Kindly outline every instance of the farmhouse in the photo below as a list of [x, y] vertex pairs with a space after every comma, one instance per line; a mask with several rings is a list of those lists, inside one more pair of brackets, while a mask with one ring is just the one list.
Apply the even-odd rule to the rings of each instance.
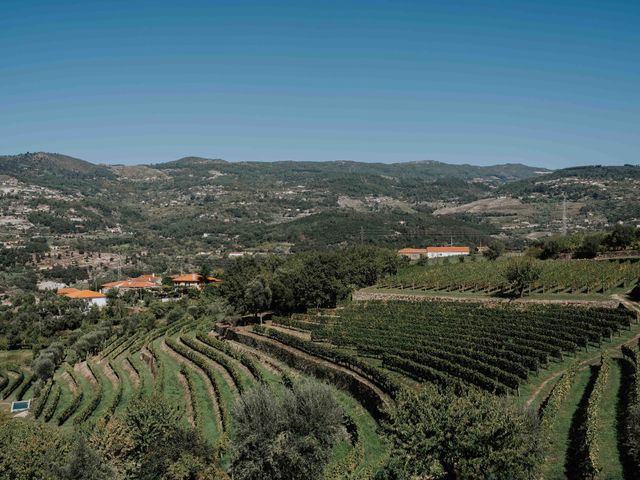
[[470, 251], [469, 247], [459, 246], [456, 247], [452, 246], [447, 247], [438, 247], [416, 248], [404, 248], [398, 251], [398, 255], [407, 257], [411, 260], [418, 260], [424, 257], [431, 258], [437, 258], [464, 255], [469, 255]]
[[174, 286], [191, 287], [201, 288], [204, 285], [210, 283], [220, 283], [223, 281], [214, 277], [208, 276], [204, 278], [202, 275], [194, 273], [190, 273], [174, 276], [172, 279]]
[[83, 300], [88, 304], [93, 306], [94, 305], [100, 308], [106, 306], [107, 300], [106, 296], [102, 293], [89, 290], [81, 290], [74, 288], [60, 288], [57, 293], [62, 296], [73, 299], [79, 299]]
[[426, 252], [428, 258], [437, 258], [455, 256], [465, 255], [469, 255], [470, 251], [469, 247], [459, 246], [450, 246], [448, 247], [427, 247]]

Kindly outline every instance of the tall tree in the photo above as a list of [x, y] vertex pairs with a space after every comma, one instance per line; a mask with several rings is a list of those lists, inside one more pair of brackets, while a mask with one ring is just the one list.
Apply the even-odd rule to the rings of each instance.
[[[246, 309], [257, 317], [260, 313], [266, 310], [270, 307], [272, 299], [272, 291], [264, 277], [258, 276], [250, 282], [246, 287], [244, 297], [244, 305]], [[262, 316], [260, 316], [261, 322], [262, 320]]]
[[541, 271], [541, 267], [532, 259], [524, 257], [510, 260], [505, 270], [504, 275], [507, 281], [518, 295], [519, 297], [523, 296], [526, 289], [531, 287], [532, 284], [540, 277]]

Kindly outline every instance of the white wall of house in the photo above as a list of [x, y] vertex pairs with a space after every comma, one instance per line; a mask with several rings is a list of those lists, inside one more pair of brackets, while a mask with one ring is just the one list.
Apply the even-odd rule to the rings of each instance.
[[430, 252], [427, 254], [429, 259], [430, 258], [438, 258], [454, 256], [469, 255], [469, 253], [467, 252]]
[[93, 298], [88, 300], [89, 304], [93, 306], [97, 306], [98, 308], [102, 308], [106, 306], [107, 304], [107, 298]]

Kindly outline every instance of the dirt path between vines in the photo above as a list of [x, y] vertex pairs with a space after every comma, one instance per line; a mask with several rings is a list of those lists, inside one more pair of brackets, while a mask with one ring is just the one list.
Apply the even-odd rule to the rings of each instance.
[[193, 411], [193, 400], [189, 389], [188, 384], [183, 373], [178, 371], [177, 373], [178, 380], [183, 390], [183, 398], [185, 402], [186, 406], [186, 413], [187, 419], [189, 423], [192, 427], [195, 427]]
[[92, 373], [88, 366], [86, 361], [84, 361], [74, 365], [73, 370], [80, 374], [90, 383], [93, 388], [97, 387], [97, 380]]
[[144, 364], [148, 367], [154, 379], [157, 373], [158, 367], [155, 358], [151, 352], [150, 352], [146, 346], [141, 348], [140, 354], [140, 358]]
[[135, 370], [132, 366], [128, 358], [125, 357], [121, 362], [121, 366], [126, 372], [129, 377], [131, 382], [135, 389], [138, 389], [140, 385], [140, 380], [139, 376]]
[[78, 391], [78, 386], [73, 378], [67, 371], [63, 372], [61, 376], [67, 384], [68, 387], [70, 391], [74, 397], [77, 393]]
[[109, 362], [104, 362], [106, 363], [102, 364], [103, 371], [105, 375], [109, 380], [114, 390], [118, 388], [119, 379], [108, 363]]
[[216, 397], [215, 391], [209, 379], [204, 371], [194, 363], [182, 356], [167, 346], [163, 339], [160, 344], [161, 350], [170, 356], [176, 361], [181, 364], [185, 364], [189, 366], [197, 372], [203, 380], [207, 388], [209, 398], [213, 408], [213, 411], [216, 412], [216, 418], [220, 433], [224, 431], [221, 412]]
[[279, 331], [286, 334], [294, 336], [306, 341], [311, 341], [312, 337], [310, 333], [303, 332], [296, 330], [288, 328], [285, 326], [275, 325], [270, 322], [265, 322], [265, 326], [274, 330]]

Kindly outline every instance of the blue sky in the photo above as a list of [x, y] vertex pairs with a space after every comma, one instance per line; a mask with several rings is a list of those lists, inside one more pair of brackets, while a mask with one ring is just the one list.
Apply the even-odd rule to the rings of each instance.
[[0, 154], [39, 151], [61, 152], [96, 162], [151, 163], [195, 155], [232, 160], [348, 160], [392, 162], [431, 159], [452, 163], [488, 164], [518, 162], [552, 168], [572, 165], [640, 163], [640, 1], [448, 1], [174, 1], [58, 1], [3, 0], [0, 16]]

